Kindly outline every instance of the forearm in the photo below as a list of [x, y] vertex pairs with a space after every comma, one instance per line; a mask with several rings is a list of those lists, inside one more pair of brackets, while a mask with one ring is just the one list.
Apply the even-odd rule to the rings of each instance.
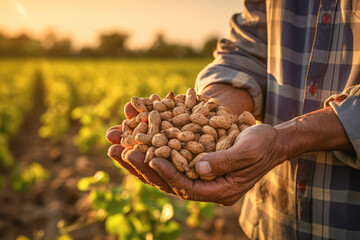
[[254, 107], [254, 104], [252, 98], [246, 90], [235, 88], [228, 84], [213, 84], [206, 87], [201, 93], [217, 99], [224, 105], [230, 108], [233, 114], [240, 115], [243, 111], [247, 111], [252, 112]]
[[278, 139], [283, 146], [288, 160], [300, 154], [308, 152], [322, 151], [333, 150], [348, 151], [352, 150], [352, 146], [348, 137], [341, 123], [331, 107], [300, 116], [284, 123], [275, 126], [278, 133]]

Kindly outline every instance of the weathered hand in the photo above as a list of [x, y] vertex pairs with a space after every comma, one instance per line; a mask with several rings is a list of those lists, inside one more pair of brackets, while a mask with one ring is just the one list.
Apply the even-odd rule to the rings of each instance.
[[212, 181], [192, 180], [176, 170], [169, 161], [162, 159], [153, 159], [150, 164], [167, 183], [180, 198], [191, 200], [214, 202], [223, 205], [232, 205], [238, 200], [249, 190], [268, 172], [286, 159], [286, 152], [282, 140], [278, 138], [277, 130], [270, 125], [262, 124], [248, 128], [239, 135], [234, 146], [227, 150], [211, 153], [205, 156], [197, 163], [196, 168], [197, 172], [203, 176], [219, 176]]
[[247, 92], [247, 91], [243, 89], [235, 88], [228, 84], [223, 84], [217, 83], [219, 84], [215, 84], [207, 86], [201, 93], [215, 98], [220, 101], [223, 105], [227, 106], [231, 110], [233, 114], [240, 115], [243, 111], [247, 111], [252, 112], [254, 106], [253, 101], [251, 97]]

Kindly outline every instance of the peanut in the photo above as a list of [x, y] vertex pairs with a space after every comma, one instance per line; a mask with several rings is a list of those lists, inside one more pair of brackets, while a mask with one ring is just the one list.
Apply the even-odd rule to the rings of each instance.
[[148, 118], [148, 126], [149, 124], [148, 131], [148, 135], [150, 135], [152, 136], [159, 132], [160, 130], [161, 119], [159, 113], [155, 110], [154, 110], [150, 112]]
[[161, 102], [169, 109], [173, 109], [175, 106], [175, 102], [173, 100], [165, 98], [166, 99], [162, 99]]
[[201, 126], [204, 126], [209, 124], [209, 120], [203, 115], [199, 113], [193, 113], [190, 117], [191, 122], [198, 124]]
[[238, 126], [242, 125], [243, 124], [247, 124], [245, 125], [251, 126], [256, 124], [256, 121], [254, 117], [250, 112], [246, 111], [244, 111], [238, 118], [237, 122]]
[[139, 112], [139, 113], [143, 112], [147, 112], [148, 110], [143, 102], [140, 98], [136, 97], [132, 97], [131, 99], [131, 103], [135, 110]]
[[186, 142], [182, 143], [182, 146], [186, 149], [193, 153], [197, 154], [198, 153], [204, 152], [204, 147], [201, 143], [194, 141], [188, 141], [190, 142]]
[[155, 156], [155, 148], [156, 147], [152, 146], [147, 150], [145, 157], [145, 159], [144, 163], [147, 163], [151, 161]]
[[128, 120], [124, 120], [122, 124], [122, 131], [124, 135], [130, 135], [132, 134], [132, 130], [128, 125]]
[[165, 104], [160, 101], [157, 101], [157, 100], [153, 102], [153, 106], [154, 110], [155, 110], [159, 112], [163, 112], [167, 110], [167, 106], [166, 108]]
[[141, 97], [143, 98], [140, 98], [143, 103], [147, 109], [149, 111], [155, 110], [153, 108], [153, 100], [152, 100], [149, 98]]
[[209, 96], [205, 95], [199, 95], [198, 93], [197, 98], [197, 100], [202, 102], [206, 102], [211, 98]]
[[190, 168], [190, 170], [186, 171], [185, 174], [188, 178], [195, 180], [195, 179], [199, 178], [199, 176], [194, 168]]
[[191, 141], [195, 139], [195, 134], [193, 132], [189, 131], [186, 131], [178, 133], [176, 137], [179, 141], [183, 142], [187, 142]]
[[147, 133], [148, 127], [148, 125], [144, 122], [140, 122], [137, 127], [133, 130], [132, 135], [135, 136], [139, 133], [145, 133], [143, 134]]
[[155, 156], [161, 158], [168, 158], [170, 156], [171, 152], [172, 151], [170, 147], [166, 146], [162, 146], [162, 147], [156, 149], [155, 152]]
[[173, 127], [165, 130], [160, 131], [165, 134], [166, 137], [171, 138], [176, 138], [179, 133], [182, 132], [177, 128]]
[[173, 115], [171, 111], [167, 111], [163, 112], [160, 112], [160, 116], [162, 120], [170, 120], [171, 119]]
[[129, 135], [127, 136], [126, 136], [124, 140], [127, 145], [132, 147], [137, 144], [137, 143], [134, 136], [130, 135]]
[[180, 141], [179, 140], [174, 138], [175, 139], [171, 139], [168, 141], [168, 145], [171, 149], [179, 151], [180, 149], [181, 151], [182, 146]]
[[211, 152], [215, 151], [216, 147], [216, 146], [215, 142], [206, 142], [204, 143], [203, 144], [204, 148], [204, 152]]
[[225, 129], [219, 128], [216, 130], [219, 138], [224, 137], [222, 136], [227, 136], [227, 131]]
[[181, 172], [189, 171], [189, 166], [187, 161], [178, 151], [174, 150], [172, 150], [171, 153], [171, 158], [172, 162], [177, 170]]
[[153, 137], [150, 135], [149, 135], [142, 133], [138, 133], [135, 137], [136, 142], [140, 143], [141, 144], [151, 145], [151, 142]]
[[176, 96], [174, 100], [176, 104], [181, 103], [183, 103], [184, 105], [186, 96], [185, 94], [180, 94]]
[[181, 131], [190, 131], [194, 133], [202, 132], [202, 127], [198, 124], [194, 123], [190, 123], [186, 125], [181, 128]]
[[178, 152], [189, 162], [191, 161], [193, 157], [191, 152], [186, 149], [182, 149]]
[[165, 120], [161, 122], [161, 130], [165, 130], [173, 127], [175, 127], [168, 121]]
[[203, 126], [202, 128], [202, 132], [206, 134], [210, 134], [213, 135], [214, 139], [216, 140], [218, 137], [217, 131], [212, 127], [210, 126]]
[[148, 122], [148, 118], [149, 112], [143, 112], [139, 114], [136, 116], [136, 121], [139, 122], [143, 122], [147, 123]]
[[235, 123], [231, 124], [230, 128], [228, 129], [227, 130], [227, 135], [228, 135], [234, 130], [239, 130], [237, 124], [233, 124]]
[[209, 125], [215, 128], [219, 128], [228, 129], [230, 126], [230, 122], [226, 117], [222, 116], [216, 116], [212, 117], [209, 121]]
[[197, 103], [196, 94], [195, 90], [191, 88], [189, 88], [186, 93], [185, 103], [185, 107], [189, 109], [192, 109], [196, 104]]
[[151, 100], [154, 101], [161, 101], [161, 100], [160, 96], [156, 94], [152, 94], [150, 97]]
[[175, 99], [175, 95], [173, 91], [170, 91], [165, 98], [166, 99], [174, 100]]
[[216, 151], [225, 150], [229, 148], [233, 145], [234, 141], [240, 132], [238, 129], [231, 131], [230, 134], [228, 136], [221, 140], [217, 142], [216, 147]]
[[165, 146], [167, 144], [168, 140], [168, 138], [162, 133], [158, 133], [154, 135], [151, 142], [153, 146], [158, 147]]
[[214, 142], [215, 140], [214, 136], [210, 134], [204, 134], [200, 137], [199, 142], [199, 143], [203, 144], [203, 145], [208, 142]]
[[180, 127], [185, 125], [190, 122], [190, 118], [189, 114], [185, 113], [174, 117], [171, 122], [175, 126], [180, 126]]
[[193, 108], [193, 114], [196, 113], [203, 114], [201, 115], [207, 116], [209, 113], [210, 112], [208, 108], [204, 106], [200, 106], [195, 108]]
[[172, 112], [173, 116], [177, 116], [184, 113], [188, 113], [188, 112], [184, 106], [178, 106], [174, 108]]
[[134, 144], [134, 149], [140, 151], [144, 153], [146, 153], [149, 148], [149, 146], [144, 144], [136, 144], [135, 146]]
[[199, 154], [189, 163], [189, 167], [194, 168], [198, 160], [202, 157], [208, 154], [209, 153], [201, 153]]
[[136, 120], [136, 117], [134, 117], [128, 120], [127, 121], [128, 126], [133, 129], [137, 127], [136, 126], [139, 124]]

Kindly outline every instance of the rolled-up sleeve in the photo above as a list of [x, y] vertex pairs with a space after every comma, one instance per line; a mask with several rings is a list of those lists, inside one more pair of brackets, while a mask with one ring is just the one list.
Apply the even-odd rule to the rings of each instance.
[[244, 3], [244, 11], [240, 14], [234, 14], [230, 21], [231, 30], [229, 36], [218, 41], [217, 48], [214, 54], [215, 59], [202, 71], [198, 75], [195, 86], [196, 90], [200, 92], [206, 87], [212, 84], [221, 83], [231, 84], [233, 87], [245, 89], [251, 96], [254, 102], [254, 109], [253, 114], [258, 119], [262, 119], [263, 115], [266, 84], [266, 55], [267, 51], [266, 42], [266, 14], [265, 1], [255, 0], [246, 0]]
[[332, 96], [325, 101], [325, 106], [331, 106], [334, 110], [343, 126], [355, 151], [355, 154], [353, 154], [346, 152], [335, 151], [334, 154], [338, 159], [344, 163], [349, 166], [360, 170], [360, 85], [355, 85], [345, 89], [341, 94], [337, 94]]

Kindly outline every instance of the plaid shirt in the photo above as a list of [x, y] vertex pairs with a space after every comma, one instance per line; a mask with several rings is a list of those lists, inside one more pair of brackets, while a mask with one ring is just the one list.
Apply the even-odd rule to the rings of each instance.
[[360, 79], [360, 0], [272, 0], [244, 0], [245, 10], [240, 14], [235, 14], [231, 20], [231, 31], [228, 38], [219, 40], [214, 60], [199, 75], [195, 85], [198, 91], [211, 84], [226, 83], [238, 88], [246, 89], [253, 98], [255, 105], [254, 115], [266, 123], [274, 125], [287, 121], [295, 117], [330, 105], [336, 112], [355, 150], [351, 153], [345, 152], [333, 151], [304, 154], [295, 159], [285, 162], [268, 173], [245, 196], [239, 222], [249, 238], [257, 239], [360, 239]]

